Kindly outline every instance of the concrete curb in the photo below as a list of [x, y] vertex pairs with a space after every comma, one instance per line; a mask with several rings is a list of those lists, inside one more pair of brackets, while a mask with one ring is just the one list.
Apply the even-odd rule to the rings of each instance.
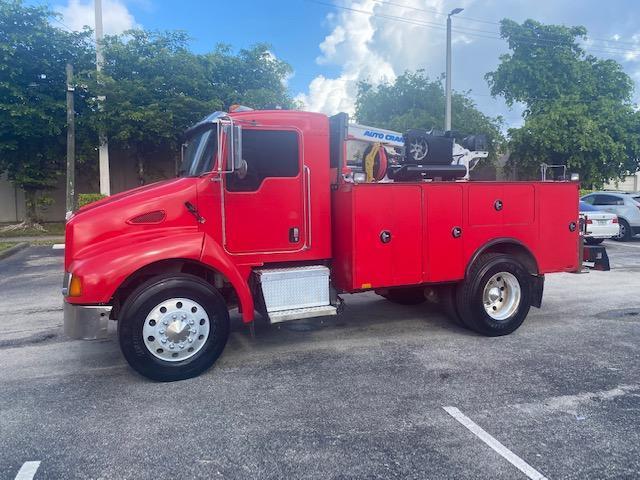
[[1, 252], [0, 253], [0, 260], [1, 260], [10, 256], [30, 246], [31, 245], [27, 242], [21, 242]]

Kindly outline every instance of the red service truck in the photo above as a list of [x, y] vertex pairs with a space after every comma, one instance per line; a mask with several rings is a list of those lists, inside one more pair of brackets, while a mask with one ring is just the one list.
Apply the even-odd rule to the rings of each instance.
[[64, 331], [73, 338], [95, 339], [105, 337], [109, 320], [117, 321], [117, 335], [123, 355], [135, 371], [155, 380], [170, 381], [196, 376], [213, 365], [224, 349], [230, 330], [229, 309], [237, 308], [243, 321], [252, 328], [256, 312], [271, 323], [338, 314], [344, 306], [340, 294], [373, 291], [394, 303], [417, 304], [429, 299], [439, 302], [456, 322], [487, 337], [511, 333], [522, 324], [532, 306], [541, 307], [545, 273], [577, 271], [581, 268], [577, 181], [506, 182], [468, 180], [470, 168], [487, 153], [482, 135], [456, 139], [454, 133], [412, 130], [403, 134], [349, 123], [347, 114], [326, 115], [297, 111], [257, 111], [241, 109], [232, 113], [215, 112], [187, 131], [179, 177], [127, 191], [81, 208], [66, 223], [64, 306]]

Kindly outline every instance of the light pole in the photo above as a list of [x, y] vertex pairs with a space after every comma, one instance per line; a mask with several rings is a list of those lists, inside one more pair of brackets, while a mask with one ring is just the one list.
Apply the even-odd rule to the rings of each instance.
[[464, 8], [455, 8], [447, 15], [447, 27], [446, 32], [447, 36], [446, 41], [446, 80], [445, 91], [446, 99], [445, 122], [445, 131], [451, 131], [451, 16], [462, 12]]
[[[108, 141], [106, 134], [102, 131], [99, 131], [99, 175], [100, 193], [107, 196], [110, 196], [110, 175]], [[97, 72], [101, 72], [104, 61], [102, 49], [103, 35], [102, 8], [102, 0], [94, 0], [95, 25], [96, 45], [96, 68]], [[101, 108], [105, 100], [105, 96], [99, 95], [98, 100], [99, 108]]]

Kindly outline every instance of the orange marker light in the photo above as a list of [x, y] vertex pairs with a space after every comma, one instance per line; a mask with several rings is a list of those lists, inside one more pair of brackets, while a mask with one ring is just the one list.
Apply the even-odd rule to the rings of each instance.
[[77, 297], [81, 296], [82, 292], [82, 283], [80, 278], [76, 276], [73, 276], [70, 283], [68, 292], [68, 296], [73, 297]]

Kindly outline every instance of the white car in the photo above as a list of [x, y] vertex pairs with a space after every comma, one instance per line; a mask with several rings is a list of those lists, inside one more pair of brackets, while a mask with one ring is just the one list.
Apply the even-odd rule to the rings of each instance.
[[617, 215], [619, 223], [619, 234], [613, 239], [624, 241], [628, 241], [635, 235], [640, 234], [640, 193], [632, 193], [603, 191], [591, 193], [581, 198], [582, 201], [593, 206], [598, 211], [611, 213]]
[[611, 213], [600, 211], [593, 206], [580, 200], [579, 205], [579, 213], [585, 220], [584, 240], [587, 244], [594, 245], [601, 243], [605, 239], [619, 236], [620, 230], [620, 226], [617, 215]]

